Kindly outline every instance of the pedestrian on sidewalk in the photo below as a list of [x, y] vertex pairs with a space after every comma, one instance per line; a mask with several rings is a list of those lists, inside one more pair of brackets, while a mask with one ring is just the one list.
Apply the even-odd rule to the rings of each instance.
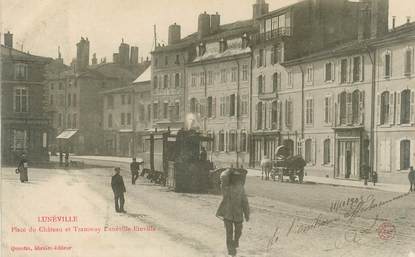
[[125, 199], [124, 198], [124, 194], [126, 191], [125, 185], [122, 177], [120, 174], [120, 169], [121, 168], [117, 167], [113, 170], [115, 171], [115, 175], [112, 176], [111, 182], [111, 186], [114, 194], [115, 208], [115, 209], [117, 213], [121, 212], [125, 213], [124, 206]]
[[69, 152], [70, 151], [66, 150], [65, 157], [65, 167], [69, 167]]
[[20, 181], [23, 182], [21, 183], [28, 182], [28, 161], [26, 156], [27, 155], [23, 153], [21, 156], [21, 157], [18, 164], [17, 171], [15, 172], [19, 173], [20, 177]]
[[132, 184], [136, 184], [135, 183], [138, 178], [139, 174], [140, 164], [137, 162], [135, 156], [132, 160], [132, 164], [131, 162], [130, 167], [132, 178]]
[[373, 176], [372, 181], [373, 179], [373, 185], [375, 186], [378, 181], [378, 175], [376, 171], [373, 171]]
[[408, 174], [408, 178], [410, 185], [410, 192], [415, 191], [415, 171], [412, 165], [410, 168], [410, 170]]
[[217, 217], [223, 220], [226, 232], [226, 243], [229, 256], [236, 256], [236, 250], [239, 246], [239, 240], [242, 234], [243, 222], [243, 217], [248, 223], [250, 213], [248, 200], [244, 190], [244, 186], [247, 170], [230, 168], [224, 171], [223, 171], [220, 177], [221, 183], [221, 187], [223, 198], [216, 213]]
[[370, 168], [367, 164], [363, 164], [362, 167], [362, 176], [364, 180], [364, 185], [366, 186], [368, 185], [368, 181]]

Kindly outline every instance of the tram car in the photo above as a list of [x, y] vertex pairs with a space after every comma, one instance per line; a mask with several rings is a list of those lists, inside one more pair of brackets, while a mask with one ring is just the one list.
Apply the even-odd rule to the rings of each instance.
[[213, 167], [212, 162], [205, 160], [201, 160], [200, 155], [201, 143], [212, 139], [203, 136], [194, 130], [190, 130], [180, 129], [182, 130], [172, 132], [170, 130], [151, 133], [148, 137], [149, 143], [149, 150], [148, 154], [149, 158], [149, 173], [159, 178], [157, 182], [176, 192], [197, 193], [207, 193], [209, 185], [209, 172]]
[[276, 158], [273, 162], [273, 166], [271, 172], [271, 178], [275, 181], [276, 179], [281, 182], [283, 182], [283, 177], [288, 175], [290, 182], [295, 182], [297, 177], [299, 182], [299, 183], [303, 183], [304, 173], [304, 168], [306, 164], [305, 160], [303, 159], [301, 155], [295, 155], [297, 156], [290, 155], [290, 151], [285, 145], [281, 145], [276, 148], [275, 154]]

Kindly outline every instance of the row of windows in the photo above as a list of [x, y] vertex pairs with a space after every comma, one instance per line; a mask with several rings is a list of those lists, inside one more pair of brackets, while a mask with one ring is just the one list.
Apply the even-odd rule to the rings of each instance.
[[287, 99], [284, 103], [285, 107], [283, 110], [283, 102], [278, 100], [273, 101], [269, 107], [268, 103], [263, 102], [259, 102], [256, 107], [257, 117], [257, 130], [266, 129], [270, 129], [274, 130], [277, 129], [281, 129], [283, 124], [283, 118], [282, 114], [285, 109], [284, 117], [285, 117], [284, 123], [287, 128], [291, 128], [293, 123], [293, 104], [292, 100]]
[[[78, 120], [78, 118], [77, 113], [69, 114], [67, 114], [66, 119], [65, 121], [64, 119], [64, 115], [61, 113], [59, 113], [57, 117], [57, 121], [58, 127], [63, 128], [63, 127], [68, 128], [77, 128]], [[66, 120], [66, 124], [65, 122]]]
[[[49, 101], [50, 105], [58, 105], [63, 106], [64, 104], [64, 96], [62, 95], [57, 95], [58, 99], [55, 99], [55, 95], [51, 93]], [[71, 106], [76, 107], [77, 105], [77, 95], [75, 94], [68, 94], [67, 97], [67, 106], [69, 107]], [[56, 101], [57, 100], [59, 101]]]
[[153, 103], [153, 119], [155, 120], [159, 119], [163, 119], [180, 120], [180, 104], [179, 102], [175, 102], [171, 104], [167, 103], [169, 102], [165, 102], [160, 105], [159, 107], [159, 103]]
[[378, 124], [381, 125], [390, 124], [388, 125], [397, 124], [406, 124], [415, 123], [415, 91], [411, 91], [409, 88], [400, 92], [393, 92], [385, 91], [378, 95], [377, 104], [378, 102]]
[[[27, 150], [31, 144], [30, 144], [29, 140], [33, 142], [33, 141], [42, 140], [42, 148], [46, 148], [48, 144], [47, 139], [48, 136], [46, 132], [40, 133], [39, 134], [33, 131], [28, 132], [27, 130], [13, 129], [11, 135], [10, 146], [11, 150], [16, 151], [20, 151]], [[28, 135], [30, 132], [30, 136]]]
[[[197, 73], [191, 73], [190, 78], [190, 83], [191, 87], [195, 87], [199, 86], [202, 87], [206, 85], [212, 85], [218, 82], [220, 83], [235, 82], [237, 81], [238, 77], [237, 78], [238, 72], [237, 67], [233, 67], [230, 69], [222, 69], [218, 72], [208, 71], [207, 73], [203, 72]], [[242, 65], [241, 80], [244, 81], [248, 81], [249, 73], [248, 69], [248, 65]]]
[[244, 131], [237, 133], [237, 131], [220, 131], [215, 134], [214, 132], [207, 132], [208, 137], [212, 138], [212, 141], [208, 141], [206, 149], [207, 151], [216, 152], [248, 152], [247, 145], [247, 139], [248, 141], [247, 133]]
[[171, 87], [177, 88], [181, 86], [180, 75], [180, 73], [177, 73], [173, 74], [166, 74], [162, 76], [154, 76], [153, 79], [153, 88], [155, 89], [160, 88], [158, 89], [162, 89], [173, 88]]
[[[132, 99], [131, 95], [122, 94], [121, 96], [120, 94], [121, 103], [122, 105], [131, 104], [132, 100]], [[108, 95], [107, 98], [107, 107], [108, 109], [112, 109], [114, 108], [114, 104], [115, 96], [113, 95]]]
[[[410, 76], [413, 70], [414, 54], [413, 49], [412, 47], [408, 47], [404, 50], [403, 57], [403, 61], [404, 61], [403, 65], [404, 69], [403, 71], [405, 76]], [[384, 76], [385, 78], [389, 78], [392, 77], [392, 52], [391, 50], [387, 50], [384, 55], [383, 57], [384, 65], [384, 70], [383, 68]]]
[[[311, 163], [315, 164], [316, 162], [316, 143], [314, 139], [309, 138], [304, 141], [304, 158], [307, 163]], [[332, 163], [332, 150], [333, 152], [332, 145], [332, 140], [329, 138], [327, 138], [322, 141], [322, 147], [323, 151], [320, 153], [322, 153], [322, 157], [323, 165], [328, 165]]]
[[[154, 58], [154, 65], [156, 68], [165, 66], [164, 67], [169, 65], [169, 63], [172, 63], [176, 65], [180, 65], [181, 61], [180, 55], [175, 55], [174, 59], [173, 59], [169, 56], [165, 55], [164, 58], [160, 57]], [[158, 61], [161, 60], [162, 60], [162, 62]]]
[[[57, 89], [59, 90], [63, 90], [64, 88], [64, 83], [62, 82], [58, 82], [57, 85]], [[55, 89], [55, 85], [52, 81], [52, 83], [50, 83], [50, 90], [54, 90]], [[70, 80], [67, 84], [68, 87], [71, 87], [72, 86], [72, 82]], [[75, 89], [77, 86], [76, 82], [74, 85]]]
[[[235, 117], [238, 113], [244, 116], [248, 114], [248, 95], [244, 95], [240, 97], [239, 102], [235, 94], [232, 94], [228, 96], [223, 96], [219, 98], [220, 103], [219, 104], [219, 117]], [[209, 96], [205, 99], [201, 99], [199, 100], [195, 98], [191, 98], [190, 101], [189, 111], [193, 113], [199, 113], [203, 117], [212, 118], [216, 117], [217, 113], [216, 108], [216, 97]]]
[[[283, 62], [284, 59], [283, 54], [283, 48], [281, 44], [277, 44], [271, 47], [270, 58], [269, 64], [273, 65], [279, 63]], [[267, 49], [263, 48], [265, 49], [260, 49], [258, 50], [258, 54], [256, 57], [256, 67], [258, 68], [262, 67], [266, 67], [268, 63], [267, 58]]]

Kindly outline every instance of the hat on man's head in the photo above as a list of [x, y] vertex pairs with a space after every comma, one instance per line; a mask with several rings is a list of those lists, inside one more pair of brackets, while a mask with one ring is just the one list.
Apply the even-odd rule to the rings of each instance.
[[120, 167], [117, 167], [113, 169], [117, 172], [120, 172]]

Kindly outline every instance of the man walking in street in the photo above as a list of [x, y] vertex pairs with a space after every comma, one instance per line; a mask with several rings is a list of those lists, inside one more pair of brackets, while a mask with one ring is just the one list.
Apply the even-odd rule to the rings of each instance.
[[248, 223], [250, 214], [249, 209], [249, 205], [247, 197], [245, 193], [244, 186], [246, 174], [246, 170], [229, 168], [221, 173], [221, 186], [223, 198], [217, 211], [216, 216], [223, 219], [226, 232], [226, 243], [229, 256], [236, 256], [236, 250], [239, 246], [239, 240], [242, 234], [243, 216]]
[[117, 167], [113, 170], [115, 170], [115, 175], [113, 175], [111, 181], [111, 185], [114, 195], [115, 205], [115, 209], [117, 213], [121, 212], [125, 213], [124, 206], [125, 199], [124, 198], [124, 194], [126, 190], [122, 176], [120, 174], [120, 169], [121, 168]]
[[131, 160], [133, 160], [131, 164], [130, 163], [130, 167], [132, 178], [132, 184], [136, 184], [135, 183], [138, 178], [139, 174], [139, 170], [140, 164], [137, 162], [135, 157]]

